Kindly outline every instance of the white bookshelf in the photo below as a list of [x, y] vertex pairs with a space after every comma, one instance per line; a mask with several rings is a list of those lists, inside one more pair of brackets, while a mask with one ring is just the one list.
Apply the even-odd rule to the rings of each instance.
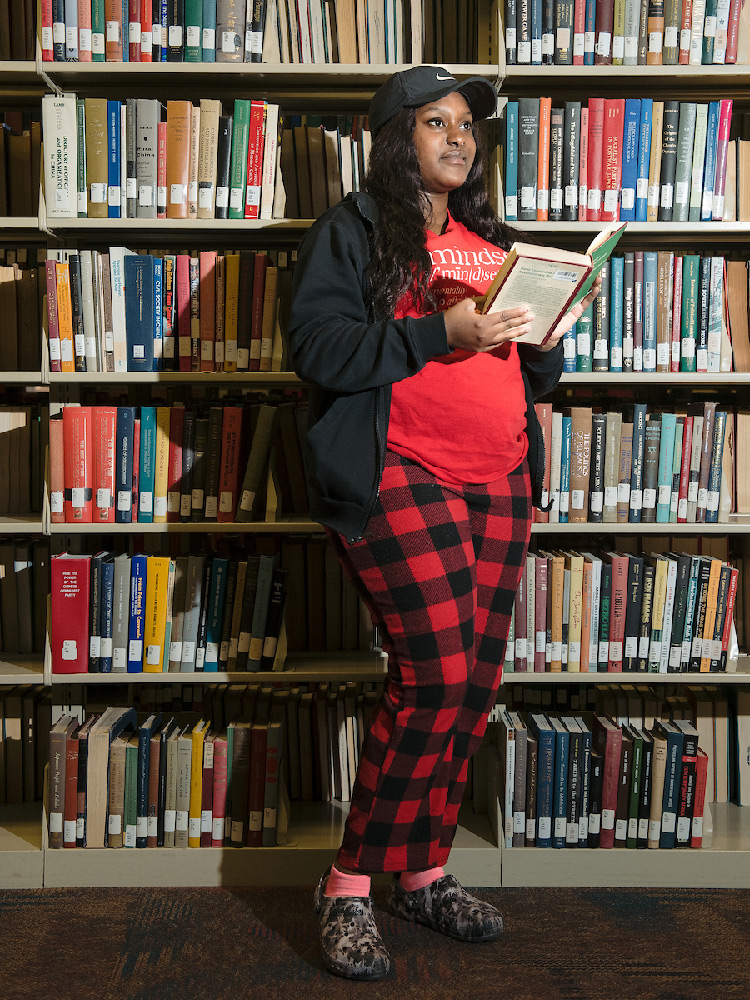
[[321, 524], [305, 519], [273, 522], [250, 522], [246, 523], [228, 522], [196, 522], [150, 523], [107, 524], [77, 523], [50, 524], [50, 534], [55, 535], [116, 534], [128, 535], [176, 533], [218, 533], [229, 534], [252, 533], [258, 534], [301, 533], [320, 533], [324, 530]]
[[43, 835], [42, 822], [42, 806], [40, 802], [14, 805], [0, 805], [0, 889], [42, 888], [43, 883], [44, 857], [42, 846]]
[[35, 654], [20, 654], [0, 653], [0, 686], [11, 685], [44, 683], [44, 661], [42, 656]]
[[102, 372], [69, 373], [51, 372], [49, 376], [49, 384], [62, 386], [79, 385], [124, 384], [158, 384], [238, 386], [244, 388], [284, 387], [303, 384], [294, 372], [189, 372], [165, 371], [163, 372], [130, 372], [124, 373]]
[[42, 518], [35, 515], [28, 516], [8, 517], [0, 518], [0, 534], [41, 534], [44, 530], [44, 526]]

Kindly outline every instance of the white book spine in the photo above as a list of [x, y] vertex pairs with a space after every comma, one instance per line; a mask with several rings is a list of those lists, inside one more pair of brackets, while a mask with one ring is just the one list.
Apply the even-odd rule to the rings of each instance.
[[665, 604], [662, 626], [662, 637], [659, 668], [659, 673], [666, 673], [668, 668], [671, 645], [672, 624], [677, 572], [677, 562], [673, 559], [668, 559]]
[[46, 213], [50, 219], [77, 218], [77, 125], [75, 96], [68, 95], [60, 97], [47, 95], [42, 99], [42, 116]]

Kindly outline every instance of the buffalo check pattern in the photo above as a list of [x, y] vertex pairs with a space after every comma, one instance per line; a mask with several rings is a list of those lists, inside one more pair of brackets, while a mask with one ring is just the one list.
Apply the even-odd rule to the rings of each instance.
[[422, 467], [388, 450], [377, 502], [363, 538], [352, 542], [329, 530], [329, 535], [343, 565], [373, 615], [389, 660], [387, 683], [365, 739], [338, 864], [362, 873], [423, 870], [446, 862], [454, 836], [470, 758], [478, 747], [486, 730], [487, 714], [496, 699], [515, 594], [529, 542], [531, 519], [531, 488], [527, 461], [493, 483], [456, 487], [443, 484]]

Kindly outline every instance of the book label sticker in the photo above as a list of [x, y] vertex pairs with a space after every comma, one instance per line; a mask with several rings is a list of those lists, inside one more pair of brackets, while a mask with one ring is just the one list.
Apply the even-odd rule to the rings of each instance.
[[612, 55], [613, 59], [623, 60], [625, 52], [625, 40], [624, 36], [615, 35], [612, 40]]
[[207, 642], [205, 654], [205, 663], [214, 663], [218, 662], [219, 647], [217, 642]]
[[123, 647], [115, 647], [112, 652], [113, 668], [113, 672], [126, 672], [126, 649]]
[[154, 47], [160, 48], [162, 44], [162, 27], [160, 22], [158, 23], [152, 23], [152, 42]]
[[670, 834], [676, 832], [676, 812], [665, 810], [662, 814], [661, 825], [661, 829], [663, 833]]
[[671, 486], [665, 484], [659, 485], [658, 500], [658, 505], [666, 505], [671, 503]]
[[202, 48], [206, 50], [215, 50], [216, 44], [215, 36], [216, 32], [215, 28], [203, 28], [202, 33]]
[[608, 655], [609, 645], [607, 640], [603, 640], [598, 643], [597, 660], [600, 663], [606, 663], [608, 660]]
[[652, 31], [648, 33], [648, 51], [651, 53], [657, 53], [661, 54], [663, 46], [663, 36], [661, 31]]
[[201, 43], [201, 26], [197, 25], [187, 25], [186, 32], [186, 42], [188, 47], [200, 47]]
[[196, 644], [195, 641], [183, 641], [182, 646], [182, 662], [191, 663], [195, 660], [195, 648]]
[[201, 830], [201, 817], [189, 817], [188, 824], [188, 832], [190, 838], [199, 838]]
[[112, 43], [119, 44], [120, 40], [120, 23], [117, 21], [106, 21], [106, 41]]
[[142, 184], [138, 186], [138, 202], [141, 207], [152, 207], [154, 203], [153, 200], [153, 194], [154, 190], [153, 185], [149, 184], [146, 185]]
[[633, 817], [628, 820], [627, 827], [627, 837], [633, 839], [637, 838], [638, 832], [638, 822], [637, 818]]
[[149, 491], [141, 491], [139, 494], [139, 508], [142, 513], [147, 514], [152, 513], [153, 507], [153, 493]]
[[122, 814], [116, 813], [110, 813], [108, 816], [108, 834], [111, 836], [116, 836], [122, 834]]
[[516, 27], [506, 27], [505, 32], [505, 39], [506, 49], [511, 50], [515, 50], [516, 46]]
[[120, 207], [121, 201], [121, 190], [120, 185], [108, 185], [108, 205], [111, 207]]
[[71, 488], [71, 503], [74, 508], [82, 508], [85, 503], [85, 497], [86, 489], [78, 487], [80, 488]]
[[567, 824], [566, 817], [563, 816], [554, 818], [554, 837], [565, 837]]
[[136, 829], [136, 834], [139, 838], [143, 837], [144, 838], [148, 836], [148, 816], [137, 816]]
[[655, 508], [656, 504], [656, 489], [652, 488], [647, 488], [642, 491], [642, 506], [644, 510], [650, 510]]
[[52, 514], [62, 514], [64, 511], [64, 495], [63, 491], [52, 491], [50, 495], [50, 506]]
[[80, 27], [79, 32], [79, 47], [80, 51], [84, 51], [91, 52], [92, 48], [92, 33], [91, 28]]
[[106, 202], [107, 194], [107, 186], [105, 183], [95, 182], [90, 185], [89, 199], [92, 204], [102, 204]]
[[217, 841], [222, 841], [224, 836], [224, 827], [225, 817], [214, 817], [212, 821], [212, 840]]
[[126, 512], [131, 510], [132, 502], [132, 492], [120, 490], [117, 494], [117, 510], [121, 512]]
[[601, 828], [605, 830], [613, 830], [615, 825], [615, 810], [611, 809], [602, 809], [601, 814]]
[[63, 834], [64, 842], [74, 845], [76, 840], [77, 820], [65, 820], [63, 826]]
[[158, 836], [158, 816], [148, 816], [147, 819], [147, 837], [153, 838]]
[[175, 205], [183, 205], [185, 200], [186, 190], [186, 186], [180, 183], [181, 184], [172, 184], [170, 187], [170, 204]]
[[189, 814], [188, 810], [176, 810], [176, 831], [188, 831]]
[[183, 657], [183, 643], [180, 641], [171, 641], [170, 644], [169, 658], [170, 662], [181, 662]]
[[234, 53], [237, 47], [236, 43], [237, 35], [233, 32], [224, 30], [222, 33], [222, 52], [227, 53]]
[[584, 490], [574, 489], [570, 491], [571, 503], [572, 510], [583, 510], [584, 506]]
[[596, 42], [595, 53], [602, 57], [609, 57], [610, 53], [611, 39], [611, 33], [609, 32], [600, 31]]
[[638, 637], [634, 637], [626, 637], [625, 644], [625, 654], [626, 658], [635, 658], [638, 654]]
[[692, 819], [692, 836], [694, 837], [701, 838], [703, 830], [703, 816], [694, 816]]
[[128, 650], [128, 657], [131, 662], [142, 660], [143, 646], [142, 640], [134, 639], [129, 641]]
[[101, 637], [100, 642], [100, 656], [106, 658], [111, 658], [113, 650], [113, 641], [112, 637]]
[[154, 496], [154, 516], [166, 516], [168, 511], [167, 500], [167, 496]]
[[183, 30], [182, 25], [169, 25], [168, 30], [168, 45], [171, 47], [181, 47], [183, 43]]
[[158, 666], [161, 659], [161, 646], [158, 644], [149, 644], [147, 647], [146, 661], [149, 666]]
[[89, 641], [89, 656], [92, 658], [98, 658], [100, 655], [100, 636], [91, 635]]
[[629, 503], [631, 491], [629, 482], [622, 482], [618, 484], [617, 491], [617, 502], [626, 504]]
[[588, 819], [588, 832], [593, 835], [597, 835], [600, 833], [601, 825], [601, 814], [597, 813], [590, 813]]
[[622, 661], [622, 641], [610, 641], [609, 646], [609, 660], [615, 663], [618, 663]]
[[200, 820], [200, 833], [210, 833], [212, 830], [212, 810], [202, 810]]
[[519, 64], [529, 64], [531, 60], [531, 41], [518, 41], [517, 59]]
[[176, 810], [165, 809], [164, 828], [165, 833], [174, 833], [176, 824]]
[[144, 54], [150, 54], [152, 47], [152, 35], [151, 31], [142, 30], [141, 37], [141, 52]]
[[231, 491], [222, 491], [219, 500], [219, 511], [223, 513], [231, 513], [233, 510], [233, 497]]
[[690, 826], [691, 822], [690, 817], [681, 817], [677, 819], [676, 830], [676, 838], [677, 842], [682, 843], [686, 842], [690, 836]]
[[600, 491], [592, 491], [590, 498], [590, 508], [592, 513], [602, 513], [603, 509], [603, 500], [604, 494]]

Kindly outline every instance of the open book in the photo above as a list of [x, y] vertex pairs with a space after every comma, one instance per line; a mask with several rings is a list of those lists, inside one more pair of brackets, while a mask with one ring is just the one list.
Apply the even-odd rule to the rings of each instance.
[[556, 248], [523, 243], [514, 243], [483, 299], [478, 305], [479, 311], [485, 314], [527, 303], [534, 315], [530, 332], [515, 340], [540, 346], [547, 341], [564, 315], [578, 302], [586, 296], [602, 267], [610, 257], [626, 226], [627, 222], [618, 222], [597, 234], [584, 255]]

